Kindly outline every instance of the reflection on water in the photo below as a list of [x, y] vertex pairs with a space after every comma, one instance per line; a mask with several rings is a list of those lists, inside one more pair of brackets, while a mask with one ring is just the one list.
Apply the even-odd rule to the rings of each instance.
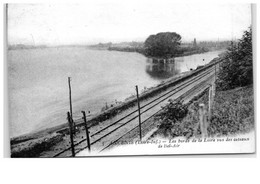
[[151, 76], [151, 78], [160, 80], [165, 79], [166, 79], [180, 73], [181, 72], [177, 69], [176, 69], [174, 60], [164, 60], [162, 59], [160, 60], [148, 58], [147, 61], [146, 69], [146, 73], [150, 75], [148, 76]]
[[157, 80], [163, 80], [178, 74], [184, 72], [191, 70], [195, 70], [198, 67], [204, 65], [208, 63], [213, 59], [217, 57], [218, 55], [224, 51], [225, 50], [218, 50], [220, 51], [215, 51], [198, 54], [191, 55], [189, 56], [177, 57], [173, 59], [168, 60], [162, 59], [154, 59], [150, 58], [146, 60], [146, 72], [152, 79]]

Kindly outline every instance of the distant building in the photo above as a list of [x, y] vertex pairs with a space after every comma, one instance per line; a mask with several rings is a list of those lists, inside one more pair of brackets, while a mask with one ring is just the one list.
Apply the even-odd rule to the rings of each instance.
[[193, 47], [197, 47], [196, 38], [194, 38], [193, 45]]

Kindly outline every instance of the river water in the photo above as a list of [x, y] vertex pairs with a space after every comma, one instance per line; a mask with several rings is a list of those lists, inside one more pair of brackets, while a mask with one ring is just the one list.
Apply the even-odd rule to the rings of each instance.
[[69, 111], [69, 102], [68, 77], [71, 77], [72, 96], [73, 108], [73, 117], [79, 118], [82, 110], [86, 111], [88, 115], [92, 115], [101, 111], [106, 105], [110, 106], [124, 100], [128, 97], [135, 94], [135, 85], [138, 85], [140, 90], [156, 85], [168, 78], [191, 69], [196, 69], [197, 66], [205, 64], [209, 62], [223, 51], [217, 51], [176, 58], [174, 63], [164, 64], [155, 64], [141, 54], [123, 52], [100, 50], [91, 50], [81, 47], [64, 47], [62, 48], [50, 48], [38, 49], [16, 50], [9, 50], [7, 55], [8, 75], [9, 114], [10, 136], [13, 137], [61, 124], [66, 123], [66, 112]]

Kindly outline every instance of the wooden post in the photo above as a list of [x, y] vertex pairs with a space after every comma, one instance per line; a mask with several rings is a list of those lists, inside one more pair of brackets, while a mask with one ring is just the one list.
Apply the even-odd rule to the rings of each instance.
[[90, 142], [89, 133], [87, 125], [86, 116], [85, 111], [82, 111], [83, 115], [83, 118], [85, 127], [87, 140], [88, 147], [89, 153], [91, 150], [91, 148], [90, 145], [91, 147]]
[[72, 156], [75, 157], [74, 143], [73, 140], [74, 142], [73, 137], [73, 127], [71, 126], [73, 126], [71, 117], [69, 112], [67, 112], [67, 117], [69, 125], [70, 131], [70, 140], [71, 144]]
[[216, 84], [217, 76], [217, 61], [215, 61], [215, 80], [213, 86], [213, 97], [215, 97]]
[[142, 140], [141, 127], [141, 117], [140, 108], [139, 95], [138, 91], [138, 87], [136, 84], [137, 101], [138, 105], [139, 120], [139, 130], [140, 140]]
[[200, 128], [202, 137], [207, 137], [207, 123], [206, 114], [205, 105], [203, 104], [199, 104], [199, 114]]
[[213, 102], [212, 94], [213, 88], [212, 90], [213, 86], [211, 84], [209, 88], [208, 103], [208, 119], [210, 122], [212, 110], [212, 100]]
[[214, 82], [212, 85], [212, 100], [214, 103], [215, 94], [216, 88], [216, 84]]
[[216, 82], [217, 74], [216, 69], [217, 65], [217, 61], [215, 61], [215, 84]]
[[73, 119], [72, 110], [72, 106], [71, 91], [71, 84], [70, 83], [71, 79], [72, 78], [68, 77], [69, 92], [69, 96], [70, 110], [70, 114], [73, 127], [73, 135], [75, 132], [75, 125]]

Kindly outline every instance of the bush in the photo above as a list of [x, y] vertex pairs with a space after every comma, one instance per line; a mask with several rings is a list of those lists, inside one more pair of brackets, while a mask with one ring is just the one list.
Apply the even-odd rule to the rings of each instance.
[[231, 44], [226, 53], [223, 57], [224, 57], [224, 61], [220, 64], [220, 69], [216, 83], [217, 90], [227, 90], [252, 84], [253, 82], [253, 75], [252, 54], [252, 30], [250, 27], [249, 31], [245, 31], [243, 36], [236, 45], [233, 41]]
[[155, 117], [157, 120], [161, 121], [159, 128], [162, 132], [165, 137], [171, 136], [173, 137], [178, 136], [182, 134], [182, 127], [180, 126], [179, 125], [182, 119], [187, 115], [188, 111], [188, 105], [184, 105], [182, 101], [176, 101], [170, 100], [168, 105], [164, 107], [164, 108], [163, 112], [162, 112]]

